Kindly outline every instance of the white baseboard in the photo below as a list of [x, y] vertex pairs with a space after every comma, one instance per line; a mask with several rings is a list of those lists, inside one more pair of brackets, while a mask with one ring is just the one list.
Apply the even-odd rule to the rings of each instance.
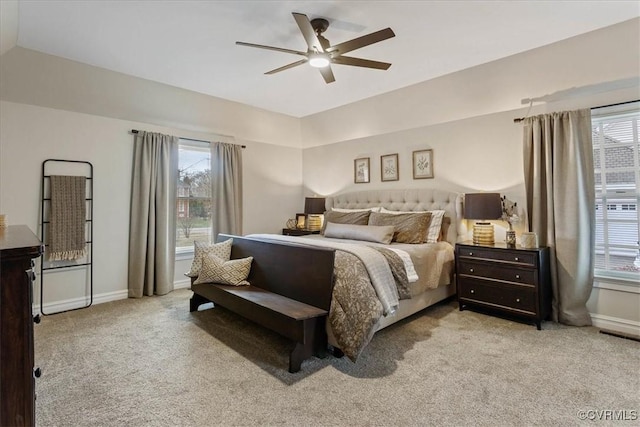
[[192, 279], [189, 278], [180, 280], [174, 282], [174, 289], [179, 289], [190, 288], [191, 284], [191, 280]]
[[[89, 299], [86, 297], [79, 297], [70, 299], [46, 303], [44, 304], [43, 308], [46, 313], [51, 314], [71, 310], [77, 308], [84, 307], [89, 303]], [[104, 303], [128, 298], [128, 290], [120, 290], [118, 291], [99, 294], [94, 294], [92, 305]], [[190, 288], [191, 283], [189, 279], [185, 279], [174, 282], [174, 289], [179, 289]], [[32, 304], [32, 312], [35, 314], [40, 313], [40, 302]]]
[[[58, 301], [43, 304], [43, 310], [48, 314], [57, 313], [74, 309], [84, 307], [89, 303], [89, 298], [83, 296], [81, 297]], [[128, 290], [120, 290], [116, 291], [99, 294], [94, 294], [92, 304], [94, 305], [128, 298]], [[32, 309], [34, 313], [40, 313], [40, 303], [34, 303]]]
[[640, 337], [640, 322], [624, 319], [598, 314], [591, 314], [593, 326], [603, 329], [621, 333]]

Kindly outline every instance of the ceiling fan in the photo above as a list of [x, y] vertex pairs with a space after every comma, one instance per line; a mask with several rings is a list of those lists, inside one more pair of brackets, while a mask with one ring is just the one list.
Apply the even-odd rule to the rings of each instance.
[[306, 52], [289, 49], [236, 41], [237, 45], [266, 49], [303, 56], [303, 59], [267, 72], [264, 74], [273, 74], [304, 64], [308, 62], [312, 67], [318, 68], [326, 83], [333, 83], [335, 79], [330, 64], [346, 65], [385, 70], [390, 67], [391, 63], [382, 62], [346, 56], [342, 54], [388, 39], [394, 37], [394, 32], [389, 28], [381, 30], [341, 43], [332, 46], [322, 34], [329, 26], [328, 20], [321, 18], [310, 19], [304, 14], [293, 12], [293, 16], [309, 47]]

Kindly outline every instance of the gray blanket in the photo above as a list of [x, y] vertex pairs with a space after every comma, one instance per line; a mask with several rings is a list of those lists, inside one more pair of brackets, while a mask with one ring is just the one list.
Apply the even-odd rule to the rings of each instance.
[[[411, 298], [404, 262], [396, 253], [385, 248], [364, 246], [298, 237], [259, 234], [246, 236], [263, 240], [279, 241], [337, 249], [334, 266], [335, 281], [329, 317], [329, 322], [336, 341], [342, 351], [354, 362], [369, 342], [376, 330], [379, 321], [385, 313], [383, 299], [378, 292], [379, 287], [383, 286], [387, 293], [394, 293], [395, 298]], [[377, 281], [384, 280], [378, 287], [374, 284], [373, 276], [378, 270], [387, 271], [383, 278], [378, 277]], [[383, 267], [366, 266], [372, 262], [382, 263]], [[367, 254], [364, 260], [355, 253]]]

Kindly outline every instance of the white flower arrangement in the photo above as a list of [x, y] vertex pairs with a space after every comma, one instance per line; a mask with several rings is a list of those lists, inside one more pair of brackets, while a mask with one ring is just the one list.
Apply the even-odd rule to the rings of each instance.
[[513, 224], [519, 222], [520, 218], [517, 213], [517, 203], [509, 200], [505, 196], [501, 197], [502, 205], [502, 220], [506, 221], [509, 225], [509, 230], [513, 230]]

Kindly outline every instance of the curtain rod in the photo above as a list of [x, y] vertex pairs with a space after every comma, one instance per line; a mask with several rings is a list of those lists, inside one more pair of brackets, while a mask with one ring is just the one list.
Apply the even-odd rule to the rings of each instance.
[[[180, 139], [197, 142], [209, 143], [210, 145], [211, 141], [201, 140], [183, 137], [179, 137]], [[137, 134], [141, 131], [134, 129], [132, 129], [131, 132], [133, 134]], [[246, 146], [245, 145], [241, 145], [241, 148], [246, 148]]]
[[[593, 107], [591, 107], [591, 110], [596, 109], [610, 107], [638, 102], [640, 102], [640, 100], [631, 100], [633, 101], [628, 101], [610, 104]], [[524, 120], [525, 120], [526, 116], [521, 118], [515, 118], [513, 119], [514, 123], [518, 123]]]

